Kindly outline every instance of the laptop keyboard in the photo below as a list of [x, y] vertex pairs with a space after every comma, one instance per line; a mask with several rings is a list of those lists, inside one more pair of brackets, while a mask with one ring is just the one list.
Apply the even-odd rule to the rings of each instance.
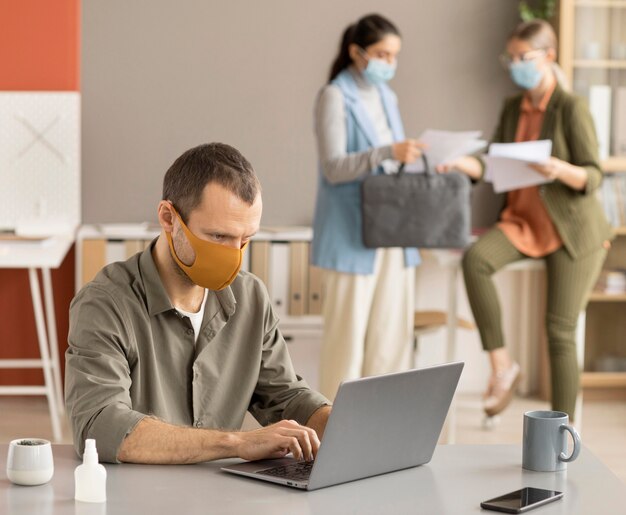
[[273, 467], [259, 471], [257, 473], [288, 479], [301, 480], [308, 480], [314, 463], [315, 462], [297, 462], [286, 465], [282, 465]]

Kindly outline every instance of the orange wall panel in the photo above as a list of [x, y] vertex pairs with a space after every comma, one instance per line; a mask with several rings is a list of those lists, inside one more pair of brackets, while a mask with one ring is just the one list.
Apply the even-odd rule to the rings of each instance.
[[[0, 0], [0, 90], [11, 91], [79, 91], [80, 25], [80, 0]], [[40, 357], [27, 271], [1, 269], [0, 274], [0, 358], [11, 359], [23, 359]], [[69, 304], [74, 292], [74, 250], [72, 249], [59, 269], [52, 272], [57, 327], [60, 355], [64, 356], [67, 343]], [[0, 369], [0, 384], [43, 384], [42, 372], [38, 370], [16, 370]], [[62, 369], [65, 362], [61, 359]]]
[[0, 0], [0, 90], [24, 91], [29, 90], [48, 90], [79, 91], [80, 0]]

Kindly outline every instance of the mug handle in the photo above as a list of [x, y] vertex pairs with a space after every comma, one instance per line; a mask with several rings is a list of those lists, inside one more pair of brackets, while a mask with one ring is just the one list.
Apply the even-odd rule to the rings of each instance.
[[559, 427], [560, 432], [568, 431], [572, 437], [573, 441], [573, 449], [569, 457], [562, 451], [559, 456], [559, 460], [563, 462], [570, 462], [575, 460], [578, 456], [580, 452], [581, 448], [581, 440], [579, 434], [573, 426], [563, 424]]

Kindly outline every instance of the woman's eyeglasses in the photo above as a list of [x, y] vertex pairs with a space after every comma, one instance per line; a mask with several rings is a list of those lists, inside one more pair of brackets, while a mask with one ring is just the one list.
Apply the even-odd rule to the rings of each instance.
[[512, 56], [507, 53], [500, 55], [500, 61], [507, 69], [513, 62], [525, 62], [533, 60], [541, 55], [545, 54], [546, 50], [544, 49], [535, 49], [518, 55]]

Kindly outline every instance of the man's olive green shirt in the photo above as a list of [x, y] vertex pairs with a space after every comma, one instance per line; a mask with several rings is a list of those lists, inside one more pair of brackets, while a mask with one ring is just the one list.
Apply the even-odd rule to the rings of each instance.
[[141, 419], [149, 415], [175, 425], [232, 430], [239, 430], [247, 410], [264, 426], [288, 418], [304, 424], [317, 408], [330, 403], [326, 398], [310, 389], [304, 380], [295, 373], [266, 290], [261, 281], [249, 273], [241, 272], [230, 286], [221, 291], [209, 291], [201, 330], [196, 343], [190, 321], [173, 307], [163, 286], [152, 256], [151, 248], [125, 261], [106, 266], [71, 302], [70, 313], [69, 347], [66, 354], [66, 402], [77, 452], [82, 454], [85, 438], [96, 438], [99, 456], [105, 461], [116, 462], [118, 450], [123, 440]]

